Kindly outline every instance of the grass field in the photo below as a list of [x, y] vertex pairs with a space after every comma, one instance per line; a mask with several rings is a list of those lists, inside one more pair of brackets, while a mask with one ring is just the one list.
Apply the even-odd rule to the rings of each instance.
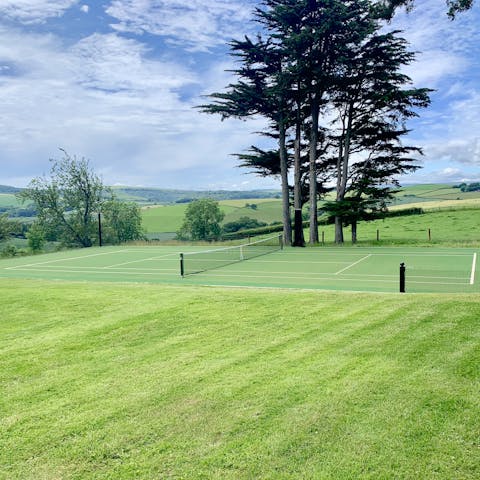
[[[175, 232], [180, 229], [188, 204], [179, 204], [177, 205], [153, 206], [144, 207], [142, 210], [142, 225], [145, 229], [147, 233], [170, 232]], [[222, 205], [221, 210], [227, 215], [232, 212], [236, 211], [238, 207], [227, 205]]]
[[[428, 212], [424, 214], [384, 218], [386, 219], [359, 223], [357, 233], [359, 242], [372, 242], [376, 241], [377, 230], [379, 230], [379, 238], [383, 243], [408, 244], [418, 244], [447, 243], [451, 245], [458, 244], [478, 243], [480, 239], [480, 209], [443, 210]], [[320, 225], [320, 237], [324, 231], [326, 242], [334, 242], [334, 225]], [[351, 228], [345, 228], [345, 241], [350, 241], [351, 235]], [[430, 241], [428, 232], [430, 229]]]
[[0, 279], [1, 313], [0, 331], [1, 415], [0, 477], [10, 480], [51, 479], [273, 479], [478, 479], [480, 475], [479, 425], [480, 411], [480, 328], [480, 296], [476, 295], [386, 295], [231, 289], [145, 285], [35, 281]]
[[[116, 246], [65, 251], [43, 255], [0, 260], [0, 277], [64, 280], [155, 283], [189, 285], [264, 287], [384, 292], [399, 292], [399, 263], [405, 263], [407, 270], [407, 291], [412, 293], [419, 292], [450, 292], [467, 293], [480, 292], [480, 276], [477, 272], [477, 249], [458, 248], [358, 247], [321, 247], [301, 249], [289, 248], [245, 261], [222, 266], [225, 255], [207, 254], [210, 270], [181, 278], [179, 257], [180, 253], [207, 252], [213, 247], [189, 246]], [[189, 270], [190, 255], [186, 255], [186, 270]], [[235, 258], [240, 258], [240, 252], [234, 250]]]
[[14, 194], [5, 194], [0, 193], [0, 207], [18, 207], [22, 205], [21, 203]]
[[[395, 203], [389, 209], [394, 210], [417, 207], [433, 211], [440, 209], [459, 210], [470, 210], [473, 217], [473, 224], [480, 215], [480, 192], [468, 192], [464, 193], [450, 185], [439, 184], [413, 185], [405, 187], [397, 194]], [[265, 199], [243, 199], [241, 200], [225, 200], [219, 202], [221, 209], [226, 213], [224, 223], [235, 221], [244, 216], [268, 223], [282, 221], [281, 200]], [[147, 207], [142, 210], [143, 224], [147, 232], [175, 232], [180, 228], [187, 204], [178, 204], [176, 205], [152, 206]], [[376, 237], [376, 230], [379, 226], [379, 222], [362, 224], [360, 231], [365, 231], [368, 238], [372, 238], [371, 233], [373, 224], [374, 239]], [[257, 205], [256, 210], [245, 206], [253, 204]], [[434, 224], [429, 227], [434, 227], [437, 231], [441, 230]], [[478, 223], [468, 226], [473, 229]], [[425, 239], [425, 235], [421, 235], [421, 240]], [[460, 213], [463, 219], [466, 214]], [[428, 230], [429, 226], [422, 225]], [[321, 201], [318, 207], [321, 208]], [[412, 235], [407, 234], [407, 238]]]

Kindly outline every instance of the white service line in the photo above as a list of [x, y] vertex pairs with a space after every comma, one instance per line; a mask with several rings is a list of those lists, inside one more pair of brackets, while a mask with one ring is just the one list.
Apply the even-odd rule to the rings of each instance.
[[474, 253], [473, 256], [472, 266], [470, 280], [470, 285], [473, 285], [475, 280], [476, 261], [477, 257], [477, 253]]
[[372, 256], [372, 254], [370, 254], [366, 256], [342, 269], [336, 272], [335, 271], [335, 275], [338, 275], [343, 272], [349, 269], [363, 261]]

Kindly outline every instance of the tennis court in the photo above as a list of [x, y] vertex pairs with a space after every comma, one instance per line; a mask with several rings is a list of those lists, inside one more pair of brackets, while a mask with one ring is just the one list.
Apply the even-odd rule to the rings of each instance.
[[399, 267], [402, 262], [406, 265], [406, 293], [433, 292], [471, 293], [480, 291], [480, 282], [476, 273], [477, 265], [477, 252], [472, 249], [439, 248], [333, 247], [293, 248], [289, 247], [271, 252], [263, 252], [257, 257], [222, 265], [211, 261], [212, 253], [205, 253], [205, 270], [182, 277], [180, 273], [180, 252], [188, 259], [188, 254], [211, 251], [211, 247], [147, 246], [125, 246], [72, 250], [42, 255], [0, 260], [0, 278], [27, 278], [86, 281], [123, 282], [143, 282], [188, 285], [242, 286], [258, 288], [267, 287], [382, 292], [399, 292]]

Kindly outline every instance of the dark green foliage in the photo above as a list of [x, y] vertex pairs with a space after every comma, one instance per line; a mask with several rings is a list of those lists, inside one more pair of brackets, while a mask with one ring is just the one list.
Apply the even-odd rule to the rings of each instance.
[[[379, 17], [389, 20], [394, 16], [396, 10], [400, 7], [405, 7], [408, 11], [415, 7], [418, 3], [421, 9], [423, 6], [421, 2], [417, 2], [414, 0], [381, 0], [379, 1], [373, 2], [374, 10]], [[447, 13], [448, 17], [453, 20], [458, 13], [468, 10], [473, 6], [475, 0], [446, 0], [445, 2], [448, 8]]]
[[228, 233], [236, 232], [240, 230], [247, 229], [257, 228], [266, 226], [267, 224], [266, 222], [258, 221], [257, 219], [253, 219], [246, 216], [242, 216], [236, 221], [230, 222], [223, 225], [223, 232]]
[[461, 184], [460, 187], [459, 187], [462, 192], [467, 192], [480, 191], [480, 182], [473, 182], [475, 183], [467, 184]]
[[0, 241], [8, 238], [12, 236], [20, 233], [21, 229], [20, 224], [16, 221], [9, 219], [8, 214], [0, 214]]

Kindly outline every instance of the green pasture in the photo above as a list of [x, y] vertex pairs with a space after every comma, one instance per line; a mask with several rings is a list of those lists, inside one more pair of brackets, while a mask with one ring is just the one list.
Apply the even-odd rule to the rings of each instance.
[[10, 194], [0, 193], [0, 207], [20, 207], [22, 204], [17, 198], [14, 194]]
[[[147, 233], [170, 232], [176, 232], [181, 227], [188, 204], [177, 204], [173, 205], [148, 206], [142, 208], [142, 224]], [[231, 212], [237, 210], [236, 206], [222, 205], [221, 210], [227, 215]]]
[[[218, 254], [210, 252], [211, 246], [125, 246], [72, 250], [42, 255], [0, 260], [0, 278], [31, 278], [55, 280], [158, 283], [188, 285], [232, 286], [361, 291], [384, 292], [399, 292], [399, 263], [405, 263], [407, 268], [407, 292], [453, 292], [470, 293], [480, 291], [480, 281], [477, 272], [477, 253], [475, 249], [460, 248], [356, 247], [315, 247], [303, 249], [288, 247], [281, 251], [226, 265], [217, 261]], [[203, 252], [211, 268], [201, 273], [180, 277], [180, 253]], [[241, 254], [231, 247], [237, 259]], [[184, 261], [189, 262], [187, 254]]]
[[372, 479], [472, 480], [480, 478], [480, 369], [479, 295], [411, 295], [259, 290], [154, 285], [62, 282], [5, 278], [0, 279], [0, 344], [1, 408], [0, 478], [11, 480], [91, 480], [212, 479], [225, 480]]
[[[280, 200], [265, 199], [251, 199], [247, 200], [227, 200], [219, 202], [220, 208], [225, 214], [224, 223], [232, 222], [243, 216], [247, 216], [268, 223], [281, 220], [281, 204]], [[189, 204], [178, 204], [174, 205], [152, 206], [142, 208], [142, 223], [147, 233], [168, 232], [175, 232], [181, 227], [186, 209]], [[253, 204], [257, 205], [256, 210], [246, 206], [246, 204]]]
[[266, 203], [276, 203], [281, 206], [281, 200], [277, 199], [267, 198], [254, 198], [252, 199], [236, 199], [222, 200], [218, 203], [223, 206], [230, 206], [240, 208], [249, 208], [246, 204], [250, 205], [254, 204], [258, 206], [258, 205]]
[[154, 232], [175, 232], [181, 227], [187, 204], [179, 204], [177, 205], [153, 206], [143, 207], [141, 211], [142, 215], [142, 225], [147, 233]]
[[[421, 244], [425, 245], [446, 243], [450, 245], [477, 244], [480, 240], [480, 209], [467, 209], [460, 210], [443, 210], [428, 212], [423, 214], [393, 217], [367, 222], [360, 222], [357, 230], [358, 242], [376, 243], [378, 229], [379, 239], [383, 244]], [[334, 243], [334, 225], [319, 225], [320, 238], [324, 237], [326, 243]], [[347, 244], [351, 239], [351, 230], [348, 226], [344, 232]], [[308, 230], [306, 234], [308, 240]]]
[[451, 185], [445, 184], [424, 184], [420, 185], [410, 185], [402, 188], [395, 196], [395, 200], [393, 205], [397, 205], [412, 206], [412, 204], [419, 204], [422, 208], [424, 203], [435, 203], [439, 206], [445, 202], [451, 202], [457, 200], [461, 200], [465, 201], [469, 200], [474, 201], [480, 199], [480, 192], [462, 192], [459, 188], [455, 188]]

